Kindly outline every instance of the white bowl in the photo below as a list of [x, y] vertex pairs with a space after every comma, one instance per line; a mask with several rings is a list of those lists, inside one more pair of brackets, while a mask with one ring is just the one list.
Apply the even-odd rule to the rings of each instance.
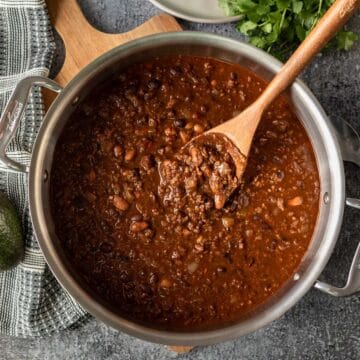
[[239, 16], [226, 16], [223, 10], [218, 6], [218, 0], [148, 0], [162, 10], [172, 15], [189, 21], [203, 23], [226, 23], [236, 21], [242, 18]]

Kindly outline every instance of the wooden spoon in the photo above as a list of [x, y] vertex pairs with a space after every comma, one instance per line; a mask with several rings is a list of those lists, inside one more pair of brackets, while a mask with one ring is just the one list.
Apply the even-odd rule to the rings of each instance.
[[[246, 167], [248, 156], [255, 133], [262, 117], [264, 111], [272, 102], [277, 97], [288, 87], [311, 60], [348, 20], [360, 6], [360, 0], [337, 0], [329, 9], [311, 32], [285, 64], [283, 66], [258, 99], [241, 113], [235, 117], [208, 131], [192, 139], [185, 147], [192, 146], [194, 142], [201, 140], [202, 144], [206, 141], [204, 137], [208, 139], [209, 143], [214, 143], [218, 137], [224, 135], [229, 141], [228, 151], [232, 157], [236, 168], [236, 175], [240, 184], [243, 173]], [[227, 194], [230, 195], [234, 189], [228, 189]]]

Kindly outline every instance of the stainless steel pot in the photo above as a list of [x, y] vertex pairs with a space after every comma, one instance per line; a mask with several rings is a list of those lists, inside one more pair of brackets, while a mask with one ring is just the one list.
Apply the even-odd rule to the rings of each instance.
[[[177, 54], [208, 56], [230, 62], [240, 63], [254, 71], [266, 80], [270, 80], [279, 69], [282, 64], [262, 51], [246, 44], [215, 35], [192, 32], [180, 32], [150, 36], [113, 49], [90, 64], [83, 70], [62, 90], [54, 81], [43, 78], [28, 78], [20, 82], [11, 99], [0, 122], [0, 160], [11, 170], [29, 172], [29, 200], [33, 224], [40, 246], [53, 273], [65, 289], [86, 309], [97, 318], [113, 327], [143, 339], [170, 345], [203, 345], [232, 339], [259, 329], [282, 315], [299, 300], [312, 286], [336, 296], [349, 295], [360, 289], [360, 244], [357, 250], [352, 265], [347, 285], [341, 289], [317, 281], [331, 254], [341, 226], [345, 201], [343, 159], [335, 131], [318, 102], [305, 85], [298, 80], [287, 93], [311, 140], [316, 156], [321, 182], [321, 202], [318, 220], [310, 246], [297, 272], [273, 298], [254, 312], [246, 319], [236, 324], [209, 331], [193, 332], [177, 332], [161, 330], [129, 321], [119, 315], [81, 282], [65, 257], [55, 231], [49, 203], [49, 182], [55, 145], [65, 124], [79, 102], [96, 86], [129, 64], [158, 56]], [[30, 167], [17, 163], [6, 156], [6, 149], [20, 120], [26, 103], [26, 98], [32, 85], [46, 86], [59, 93], [45, 117], [34, 147]], [[358, 207], [359, 203], [351, 198], [348, 204]], [[347, 143], [343, 141], [342, 146], [345, 156]]]

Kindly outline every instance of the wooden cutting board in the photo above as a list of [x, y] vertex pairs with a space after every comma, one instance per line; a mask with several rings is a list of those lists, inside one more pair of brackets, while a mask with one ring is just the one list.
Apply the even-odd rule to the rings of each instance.
[[[181, 31], [182, 29], [173, 17], [163, 13], [153, 17], [138, 27], [128, 32], [120, 34], [107, 34], [96, 29], [88, 23], [81, 10], [76, 0], [48, 0], [47, 4], [52, 23], [55, 28], [63, 40], [66, 53], [63, 65], [54, 80], [62, 86], [65, 86], [77, 73], [92, 61], [109, 50], [115, 47], [134, 39], [161, 32]], [[191, 351], [191, 347], [184, 346], [170, 346], [169, 348], [173, 351], [180, 353]], [[48, 92], [44, 94], [46, 105], [50, 105], [53, 99], [53, 95]]]
[[51, 19], [53, 25], [63, 40], [66, 53], [65, 60], [61, 69], [55, 79], [61, 86], [65, 86], [76, 74], [93, 60], [113, 48], [134, 39], [157, 33], [176, 31], [181, 31], [182, 29], [175, 19], [171, 16], [163, 13], [153, 17], [138, 27], [128, 32], [120, 34], [110, 34], [99, 31], [89, 24], [87, 20], [84, 16], [76, 0], [48, 0], [47, 4]]

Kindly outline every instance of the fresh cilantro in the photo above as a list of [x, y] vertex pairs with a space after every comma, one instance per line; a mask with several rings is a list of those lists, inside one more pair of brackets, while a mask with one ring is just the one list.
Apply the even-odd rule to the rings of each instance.
[[[226, 0], [218, 0], [220, 5], [224, 10], [227, 15], [242, 15], [242, 18], [236, 27], [242, 33], [249, 37], [250, 43], [271, 53], [277, 57], [282, 59], [291, 53], [305, 38], [332, 4], [336, 0]], [[358, 37], [355, 33], [348, 31], [340, 31], [336, 36], [333, 43], [339, 50], [349, 50], [358, 39]]]
[[337, 36], [336, 40], [337, 48], [340, 50], [349, 50], [358, 39], [358, 35], [352, 32], [346, 31], [340, 31]]

